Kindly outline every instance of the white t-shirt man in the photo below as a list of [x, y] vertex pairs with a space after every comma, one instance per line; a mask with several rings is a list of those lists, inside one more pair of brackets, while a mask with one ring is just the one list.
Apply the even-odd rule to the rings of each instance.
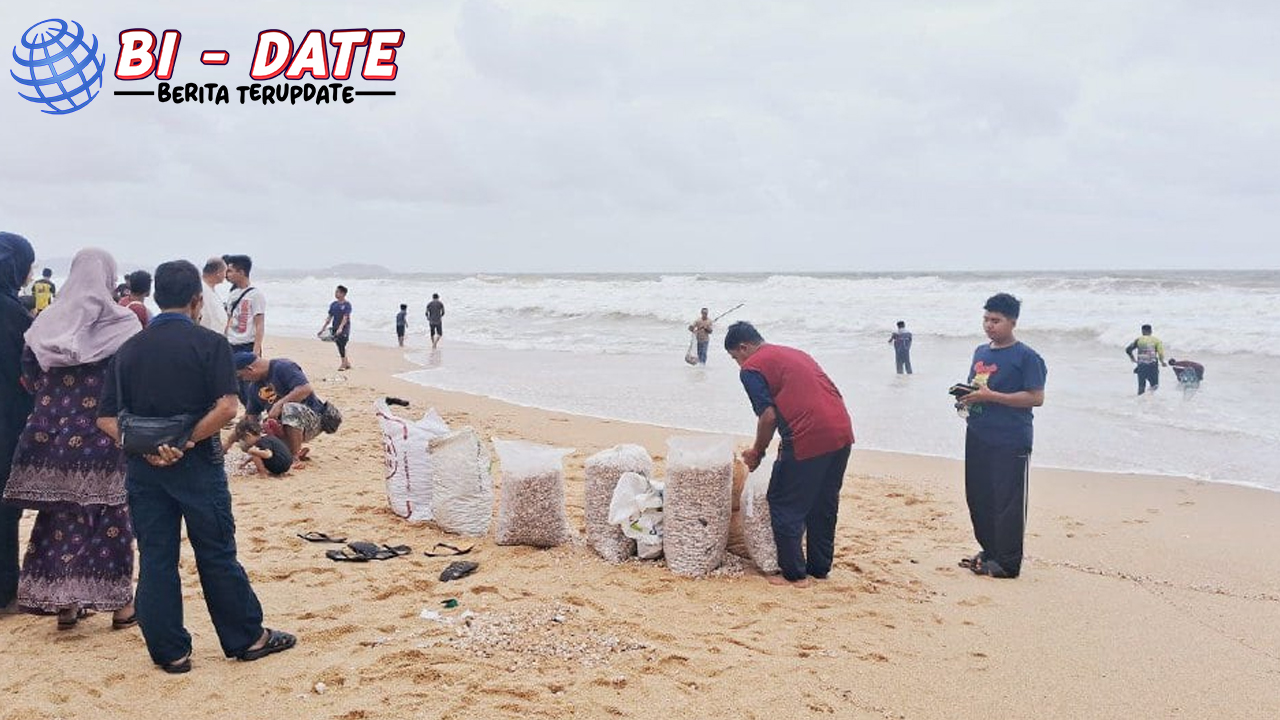
[[221, 335], [227, 327], [227, 313], [222, 300], [214, 287], [202, 282], [203, 307], [200, 321], [200, 325], [216, 332]]
[[252, 286], [242, 289], [235, 289], [229, 295], [225, 304], [230, 320], [226, 332], [228, 342], [233, 346], [255, 343], [256, 338], [254, 317], [265, 314], [266, 304], [265, 296], [261, 290]]

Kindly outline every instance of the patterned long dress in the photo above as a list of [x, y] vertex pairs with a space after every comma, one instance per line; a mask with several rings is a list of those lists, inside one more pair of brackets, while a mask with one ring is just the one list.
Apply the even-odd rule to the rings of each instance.
[[38, 510], [19, 579], [18, 602], [24, 608], [50, 612], [74, 606], [102, 611], [122, 609], [132, 601], [133, 537], [124, 484], [125, 457], [122, 451], [96, 425], [96, 412], [109, 361], [42, 371], [28, 349], [23, 355], [23, 375], [34, 396], [35, 406], [21, 435], [4, 497], [7, 503]]

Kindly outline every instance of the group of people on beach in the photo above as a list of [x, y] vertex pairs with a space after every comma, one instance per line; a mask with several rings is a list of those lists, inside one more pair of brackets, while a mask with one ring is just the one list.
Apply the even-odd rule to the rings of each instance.
[[[110, 612], [112, 629], [140, 628], [153, 663], [169, 674], [190, 671], [192, 640], [184, 626], [178, 558], [183, 524], [193, 549], [204, 597], [224, 655], [248, 662], [294, 647], [296, 637], [264, 626], [261, 606], [238, 559], [221, 432], [245, 408], [236, 435], [251, 438], [249, 425], [263, 413], [280, 424], [284, 442], [267, 443], [272, 453], [250, 453], [269, 472], [286, 455], [305, 458], [304, 442], [341, 422], [340, 412], [317, 398], [295, 362], [262, 357], [266, 299], [249, 281], [252, 262], [245, 254], [211, 258], [201, 270], [186, 260], [165, 261], [145, 277], [130, 273], [128, 301], [116, 298], [117, 264], [108, 252], [90, 247], [76, 253], [62, 288], [35, 315], [18, 297], [31, 278], [35, 252], [25, 237], [0, 231], [0, 549], [0, 613], [32, 612], [55, 615], [58, 630], [71, 630], [92, 612]], [[22, 564], [18, 563], [18, 524], [24, 509], [37, 512]], [[153, 316], [131, 307], [150, 294], [161, 312]], [[225, 305], [218, 300], [216, 286], [225, 280], [233, 286]], [[135, 540], [140, 571], [133, 590]]]

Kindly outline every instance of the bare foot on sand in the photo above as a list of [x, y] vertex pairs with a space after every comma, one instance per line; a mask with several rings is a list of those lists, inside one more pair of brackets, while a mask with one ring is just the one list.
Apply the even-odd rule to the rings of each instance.
[[790, 581], [779, 575], [770, 575], [767, 580], [770, 584], [776, 586], [789, 586], [797, 588], [807, 588], [812, 584], [808, 578], [803, 578], [797, 581]]

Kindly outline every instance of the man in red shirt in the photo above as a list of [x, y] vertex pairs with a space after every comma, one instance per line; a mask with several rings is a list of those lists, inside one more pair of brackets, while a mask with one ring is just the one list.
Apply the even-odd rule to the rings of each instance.
[[[767, 495], [782, 576], [768, 579], [772, 584], [808, 587], [810, 576], [825, 580], [832, 566], [839, 496], [854, 437], [851, 419], [839, 390], [813, 358], [798, 349], [767, 343], [749, 322], [736, 322], [726, 331], [724, 347], [741, 368], [740, 377], [758, 419], [754, 446], [743, 453], [743, 460], [752, 471], [758, 467], [776, 430], [781, 438]], [[801, 542], [802, 536], [807, 538], [807, 557]]]
[[119, 300], [118, 304], [129, 309], [136, 314], [144, 330], [148, 325], [151, 318], [144, 301], [151, 294], [152, 282], [151, 274], [144, 270], [138, 270], [125, 276], [128, 287], [128, 293]]

